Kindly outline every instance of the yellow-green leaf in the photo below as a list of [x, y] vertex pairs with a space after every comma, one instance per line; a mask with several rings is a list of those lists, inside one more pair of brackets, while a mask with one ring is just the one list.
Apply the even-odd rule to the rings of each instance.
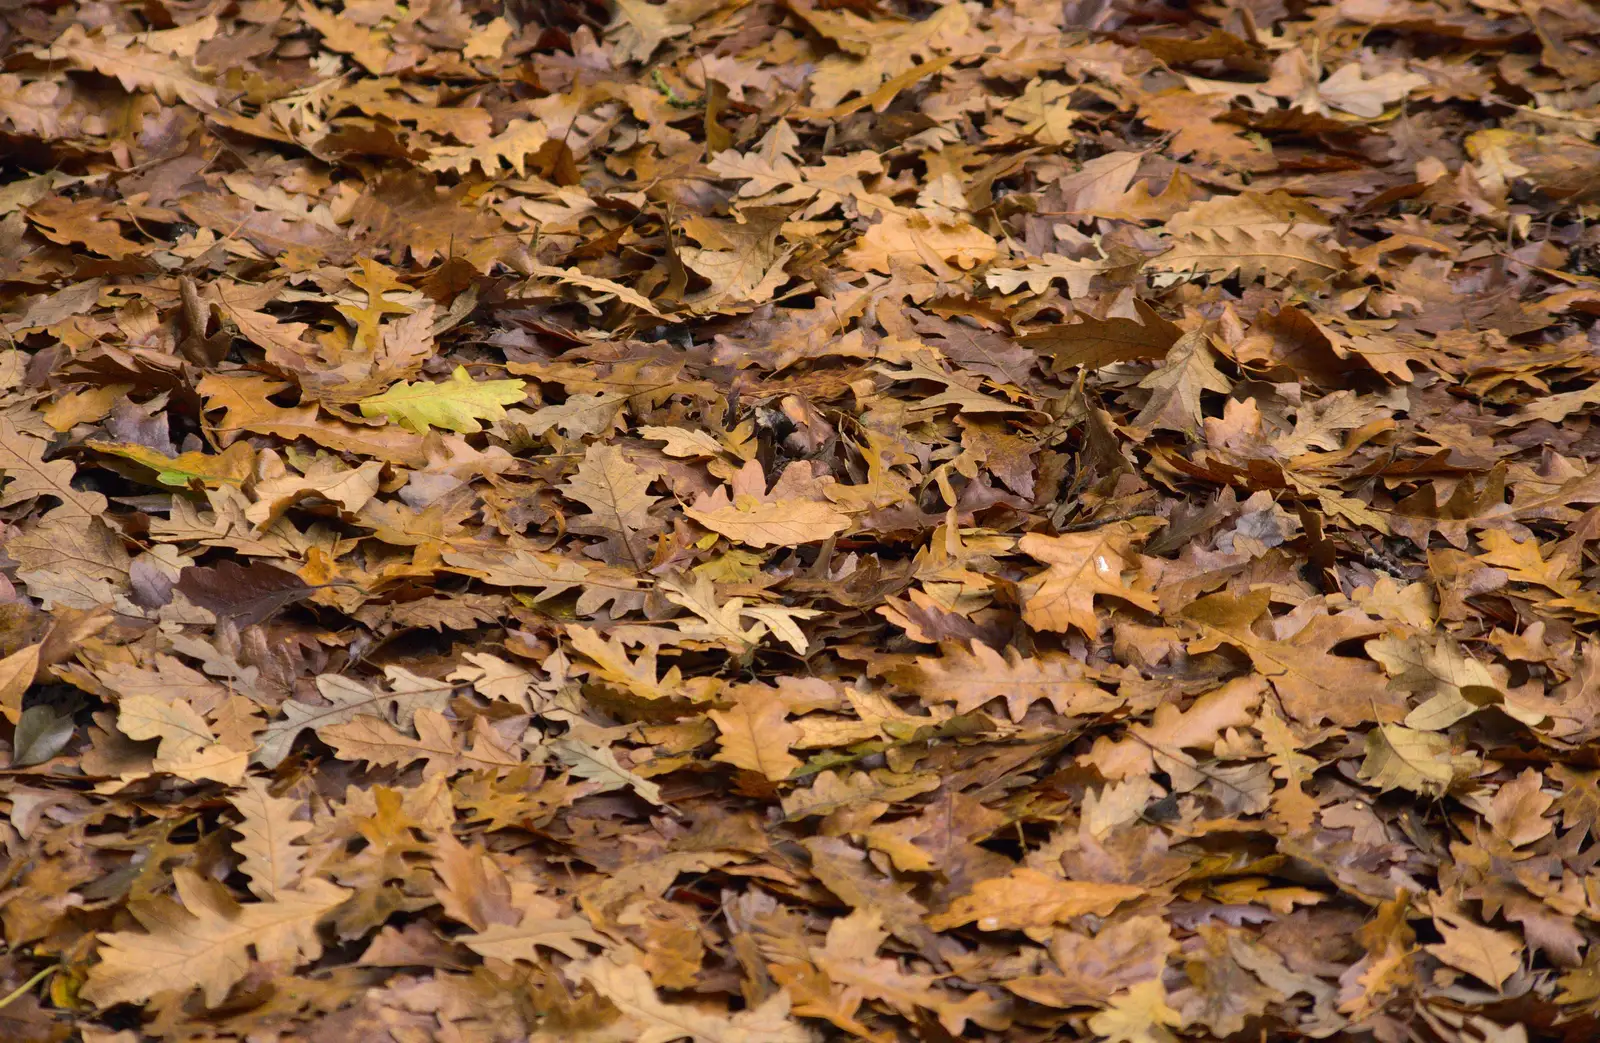
[[475, 433], [483, 431], [481, 420], [499, 420], [505, 417], [504, 405], [522, 401], [525, 396], [525, 382], [517, 379], [475, 381], [471, 378], [464, 367], [458, 366], [447, 381], [438, 383], [401, 381], [379, 395], [362, 400], [359, 404], [362, 415], [369, 417], [385, 417], [418, 434], [425, 434], [431, 427], [463, 433]]
[[236, 442], [219, 454], [188, 452], [175, 457], [170, 457], [141, 444], [92, 440], [87, 444], [93, 449], [130, 460], [154, 471], [157, 481], [169, 486], [187, 487], [194, 479], [211, 488], [224, 484], [241, 485], [249, 477], [255, 453], [247, 442]]

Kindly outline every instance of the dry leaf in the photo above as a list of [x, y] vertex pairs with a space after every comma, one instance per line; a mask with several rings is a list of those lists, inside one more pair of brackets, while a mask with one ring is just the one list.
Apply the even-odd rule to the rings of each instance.
[[803, 764], [789, 753], [789, 747], [799, 742], [800, 728], [786, 721], [787, 708], [774, 691], [758, 686], [742, 686], [736, 691], [734, 706], [727, 710], [712, 710], [707, 713], [720, 729], [720, 750], [713, 759], [756, 772], [773, 781], [785, 779]]
[[316, 930], [317, 923], [348, 898], [351, 892], [317, 877], [306, 882], [305, 888], [280, 892], [274, 900], [230, 907], [216, 896], [213, 885], [182, 866], [173, 872], [182, 906], [163, 898], [140, 919], [146, 931], [125, 931], [102, 935], [101, 961], [93, 967], [81, 992], [88, 1001], [104, 1006], [142, 1001], [163, 992], [202, 989], [207, 1007], [220, 1006], [231, 987], [245, 975], [250, 964], [249, 949], [265, 962], [293, 964], [313, 961], [323, 952]]
[[492, 4], [294, 3], [19, 5], [0, 90], [0, 422], [0, 806], [8, 861], [0, 901], [0, 1040], [439, 1039], [530, 1043], [1077, 1038], [1143, 1043], [1232, 1038], [1499, 1040], [1528, 1025], [1583, 1031], [1599, 1011], [1600, 651], [1594, 546], [1600, 535], [1600, 280], [1596, 19], [1583, 4], [1091, 4], [660, 1]]
[[1140, 897], [1140, 889], [1134, 886], [1058, 879], [1028, 868], [1018, 868], [1006, 877], [979, 882], [971, 894], [958, 899], [949, 910], [929, 919], [929, 926], [939, 929], [970, 923], [985, 931], [1013, 930], [1038, 931], [1086, 914], [1106, 916], [1119, 904]]

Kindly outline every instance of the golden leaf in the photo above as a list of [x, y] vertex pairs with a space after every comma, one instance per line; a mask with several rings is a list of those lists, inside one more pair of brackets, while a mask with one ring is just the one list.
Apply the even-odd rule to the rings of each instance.
[[217, 893], [216, 885], [183, 866], [172, 871], [182, 906], [163, 899], [135, 911], [146, 931], [126, 931], [100, 935], [100, 962], [92, 967], [80, 995], [101, 1007], [144, 1000], [163, 992], [203, 989], [206, 1006], [217, 1007], [250, 967], [249, 949], [261, 960], [295, 965], [317, 959], [322, 950], [316, 931], [317, 923], [353, 893], [320, 877], [310, 878], [301, 889], [281, 891], [273, 901], [233, 907]]
[[1133, 885], [1063, 880], [1026, 867], [1018, 867], [1005, 877], [979, 881], [970, 893], [957, 899], [947, 911], [928, 918], [928, 926], [941, 930], [970, 923], [985, 931], [1015, 930], [1044, 931], [1052, 926], [1086, 914], [1108, 916], [1119, 904], [1141, 897], [1143, 890]]
[[708, 715], [717, 725], [721, 734], [719, 741], [721, 749], [712, 759], [758, 773], [772, 781], [784, 780], [804, 763], [789, 753], [789, 747], [797, 743], [800, 737], [800, 729], [787, 721], [787, 708], [774, 690], [758, 685], [745, 685], [734, 690], [734, 706], [728, 710], [710, 710]]

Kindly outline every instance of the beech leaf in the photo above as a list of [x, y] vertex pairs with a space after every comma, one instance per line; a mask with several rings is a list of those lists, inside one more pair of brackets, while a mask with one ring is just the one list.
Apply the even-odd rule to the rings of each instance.
[[263, 561], [253, 561], [248, 566], [225, 560], [213, 566], [189, 566], [180, 573], [176, 586], [191, 602], [213, 612], [220, 617], [231, 618], [243, 627], [262, 622], [285, 607], [308, 597], [316, 590], [296, 575]]

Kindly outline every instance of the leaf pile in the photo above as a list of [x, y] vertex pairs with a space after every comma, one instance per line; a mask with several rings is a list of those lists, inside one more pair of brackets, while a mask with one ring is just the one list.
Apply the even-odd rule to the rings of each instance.
[[0, 25], [0, 811], [0, 1035], [9, 1041], [804, 1041], [1591, 1040], [1600, 1035], [1600, 332], [1600, 14], [1582, 3], [1392, 0], [1232, 3], [597, 0], [296, 0], [9, 5]]

